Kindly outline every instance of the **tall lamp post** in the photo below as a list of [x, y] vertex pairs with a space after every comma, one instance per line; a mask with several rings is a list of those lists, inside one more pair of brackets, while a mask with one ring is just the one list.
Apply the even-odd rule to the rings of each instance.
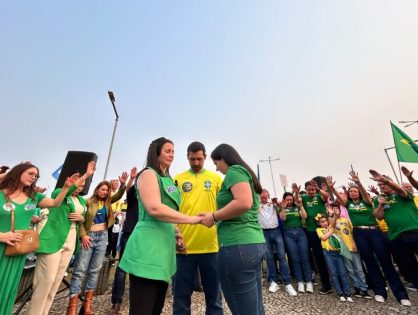
[[279, 158], [271, 159], [269, 155], [269, 158], [266, 160], [259, 160], [260, 163], [267, 162], [269, 163], [270, 169], [272, 180], [274, 192], [274, 196], [277, 197], [275, 185], [273, 173], [271, 163], [273, 161], [277, 161], [281, 159]]
[[116, 130], [119, 117], [119, 116], [116, 109], [115, 102], [115, 97], [112, 91], [108, 91], [109, 98], [112, 104], [115, 113], [116, 119], [115, 117], [115, 122], [113, 130], [111, 142], [110, 146], [104, 174], [104, 179], [102, 180], [106, 180], [109, 164], [114, 141], [115, 135]]

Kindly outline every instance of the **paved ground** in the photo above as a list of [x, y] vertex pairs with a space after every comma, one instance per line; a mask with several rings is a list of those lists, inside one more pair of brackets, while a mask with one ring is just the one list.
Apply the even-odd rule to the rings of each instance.
[[[391, 294], [385, 304], [378, 303], [373, 300], [369, 300], [354, 298], [354, 303], [343, 303], [338, 301], [334, 294], [323, 296], [318, 293], [319, 288], [315, 286], [315, 294], [300, 294], [296, 297], [291, 297], [282, 291], [273, 294], [264, 289], [263, 296], [266, 314], [336, 314], [340, 315], [347, 314], [377, 314], [381, 315], [392, 314], [418, 314], [418, 292], [410, 292], [410, 299], [413, 305], [409, 308], [400, 306]], [[97, 315], [109, 314], [111, 308], [110, 299], [111, 293], [109, 289], [104, 295], [96, 296], [94, 300], [94, 308]], [[68, 290], [57, 295], [50, 313], [52, 315], [64, 315], [68, 301]], [[204, 315], [204, 298], [203, 293], [194, 292], [192, 299], [192, 315]], [[168, 292], [163, 314], [166, 315], [171, 314], [172, 298]], [[121, 312], [122, 315], [128, 315], [128, 295], [126, 290]], [[225, 314], [231, 314], [225, 302]], [[20, 314], [24, 314], [28, 307], [28, 304]]]

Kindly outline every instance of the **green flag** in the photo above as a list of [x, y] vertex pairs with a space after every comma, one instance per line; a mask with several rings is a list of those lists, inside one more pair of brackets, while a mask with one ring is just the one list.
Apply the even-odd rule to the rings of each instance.
[[392, 123], [391, 124], [392, 130], [397, 156], [399, 162], [403, 162], [418, 163], [418, 145], [407, 135], [400, 129]]

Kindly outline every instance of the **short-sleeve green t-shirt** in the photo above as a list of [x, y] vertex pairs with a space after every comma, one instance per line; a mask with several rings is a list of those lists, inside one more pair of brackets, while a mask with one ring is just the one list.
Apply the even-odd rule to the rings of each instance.
[[284, 210], [286, 215], [286, 219], [284, 222], [286, 228], [301, 227], [302, 227], [302, 220], [300, 214], [300, 208], [297, 206], [293, 206], [295, 207], [289, 207], [283, 210], [283, 212]]
[[[418, 230], [418, 216], [417, 209], [412, 196], [408, 194], [408, 198], [404, 198], [398, 194], [393, 194], [389, 196], [385, 196], [387, 203], [384, 207], [384, 219], [387, 224], [388, 228], [388, 236], [389, 240], [393, 240], [400, 236], [401, 233], [408, 231], [414, 230]], [[377, 208], [379, 203], [377, 197], [374, 201], [374, 207]]]
[[321, 194], [317, 194], [313, 197], [309, 197], [311, 196], [305, 195], [301, 196], [302, 201], [304, 208], [307, 213], [306, 226], [306, 230], [310, 232], [315, 232], [317, 228], [317, 225], [315, 219], [316, 215], [319, 213], [326, 215], [326, 210], [325, 203], [322, 199], [320, 195]]
[[377, 225], [377, 221], [373, 214], [373, 209], [371, 205], [370, 205], [362, 199], [360, 201], [356, 202], [352, 200], [347, 200], [347, 204], [346, 206], [351, 222], [354, 227], [359, 226], [370, 226]]
[[220, 247], [234, 245], [263, 243], [265, 242], [263, 233], [258, 221], [259, 195], [255, 192], [252, 177], [246, 168], [238, 165], [234, 165], [229, 167], [228, 168], [225, 177], [217, 196], [217, 210], [221, 209], [234, 199], [233, 195], [230, 189], [236, 184], [243, 182], [248, 182], [251, 186], [253, 201], [252, 207], [242, 214], [232, 219], [217, 222], [218, 241]]

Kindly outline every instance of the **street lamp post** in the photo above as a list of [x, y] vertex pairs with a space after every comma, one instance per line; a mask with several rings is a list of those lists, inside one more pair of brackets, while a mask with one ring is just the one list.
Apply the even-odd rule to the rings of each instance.
[[274, 196], [277, 197], [275, 185], [273, 173], [271, 163], [273, 161], [277, 161], [281, 159], [279, 158], [271, 159], [270, 155], [269, 158], [266, 160], [262, 160], [258, 161], [261, 163], [264, 162], [268, 162], [270, 167], [270, 169], [272, 180], [274, 192]]
[[112, 91], [108, 91], [109, 98], [112, 104], [115, 113], [116, 119], [115, 117], [115, 122], [113, 130], [111, 142], [108, 155], [106, 166], [104, 174], [104, 179], [102, 180], [106, 180], [109, 164], [114, 141], [115, 135], [116, 130], [119, 117], [119, 116], [116, 109], [115, 103], [115, 99], [114, 95]]

